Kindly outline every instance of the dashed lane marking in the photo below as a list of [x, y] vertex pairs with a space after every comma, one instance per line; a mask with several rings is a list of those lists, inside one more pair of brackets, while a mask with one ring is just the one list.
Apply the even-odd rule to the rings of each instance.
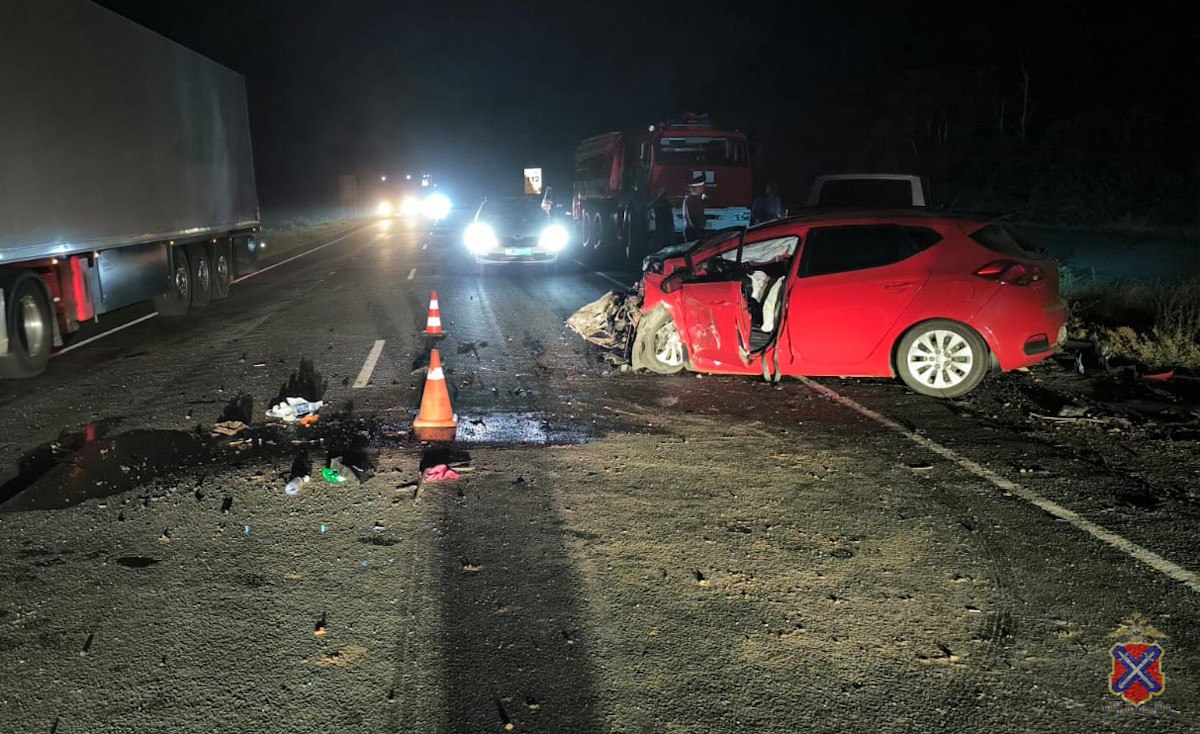
[[416, 274], [417, 270], [416, 268], [412, 268], [408, 274], [407, 279], [409, 281], [413, 280]]
[[358, 389], [365, 388], [368, 383], [385, 344], [385, 340], [376, 340], [365, 361], [352, 387]]
[[422, 250], [426, 250], [428, 246], [428, 242], [424, 242], [421, 247]]
[[1193, 572], [1089, 520], [1064, 506], [1043, 497], [1036, 492], [1004, 478], [979, 464], [928, 438], [920, 435], [898, 423], [810, 379], [803, 377], [799, 380], [815, 391], [906, 437], [915, 443], [955, 463], [967, 471], [987, 481], [1007, 493], [1014, 495], [1141, 562], [1155, 570], [1185, 585], [1193, 591], [1200, 592], [1200, 576]]

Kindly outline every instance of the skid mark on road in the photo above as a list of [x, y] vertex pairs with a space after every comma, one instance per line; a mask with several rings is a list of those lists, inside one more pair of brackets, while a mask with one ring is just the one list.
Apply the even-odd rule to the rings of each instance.
[[1032, 490], [1005, 479], [981, 465], [930, 439], [920, 435], [904, 426], [811, 379], [800, 377], [800, 381], [818, 393], [904, 436], [919, 445], [955, 463], [967, 471], [987, 481], [1005, 492], [1018, 497], [1059, 519], [1096, 538], [1195, 591], [1200, 593], [1200, 576], [1193, 572], [1083, 517], [1077, 513], [1044, 497]]
[[365, 361], [352, 387], [358, 389], [365, 388], [368, 384], [384, 346], [386, 340], [376, 340]]

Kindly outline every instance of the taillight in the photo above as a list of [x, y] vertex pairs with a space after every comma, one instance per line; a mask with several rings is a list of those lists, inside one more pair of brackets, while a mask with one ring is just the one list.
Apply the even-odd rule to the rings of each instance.
[[982, 278], [1009, 285], [1025, 286], [1044, 279], [1044, 273], [1040, 266], [1027, 264], [1010, 260], [996, 260], [976, 270], [975, 275]]

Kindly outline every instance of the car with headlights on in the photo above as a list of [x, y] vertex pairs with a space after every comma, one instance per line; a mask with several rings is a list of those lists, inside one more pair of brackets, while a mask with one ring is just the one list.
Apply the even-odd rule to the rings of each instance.
[[539, 197], [507, 197], [484, 200], [464, 234], [464, 244], [478, 263], [536, 262], [553, 263], [569, 243], [569, 229], [549, 213]]

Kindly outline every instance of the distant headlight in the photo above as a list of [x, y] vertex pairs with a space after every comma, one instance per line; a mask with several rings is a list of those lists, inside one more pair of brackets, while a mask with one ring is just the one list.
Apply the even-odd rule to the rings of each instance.
[[466, 246], [473, 254], [479, 254], [497, 246], [498, 242], [495, 234], [492, 228], [485, 223], [476, 222], [469, 225], [465, 232], [464, 238]]
[[393, 213], [393, 206], [390, 202], [385, 200], [379, 203], [376, 209], [376, 215], [383, 217], [391, 217]]
[[569, 234], [566, 228], [559, 224], [550, 224], [542, 232], [539, 238], [539, 245], [544, 248], [553, 252], [561, 251], [567, 245], [569, 238]]
[[426, 196], [422, 203], [422, 211], [425, 216], [432, 220], [440, 220], [444, 218], [450, 213], [452, 206], [450, 199], [444, 194], [436, 192]]
[[422, 206], [421, 202], [416, 196], [407, 196], [402, 199], [400, 210], [403, 216], [415, 216], [421, 212]]

